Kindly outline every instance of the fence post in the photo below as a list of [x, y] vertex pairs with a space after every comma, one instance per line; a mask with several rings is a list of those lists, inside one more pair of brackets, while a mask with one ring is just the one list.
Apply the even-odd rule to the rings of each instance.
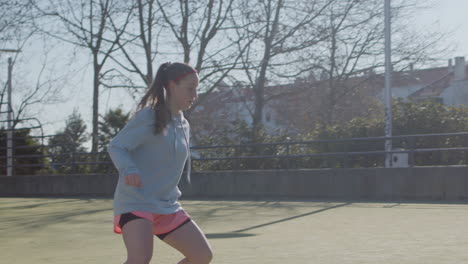
[[348, 168], [349, 166], [349, 144], [348, 142], [344, 142], [345, 146], [344, 164], [344, 168]]
[[409, 157], [409, 166], [412, 167], [414, 166], [414, 157], [415, 141], [415, 137], [410, 137], [409, 140], [409, 146], [410, 150]]
[[12, 84], [12, 66], [13, 68], [12, 57], [8, 58], [8, 106], [8, 119], [7, 142], [7, 176], [13, 176], [14, 170], [13, 164], [14, 160], [13, 155], [13, 138], [14, 134], [13, 131], [12, 118], [13, 120], [12, 111], [12, 102], [11, 98]]
[[349, 158], [348, 151], [346, 151], [344, 157], [344, 168], [348, 168], [349, 166]]
[[72, 152], [71, 155], [72, 160], [72, 164], [71, 169], [72, 169], [71, 173], [74, 174], [76, 171], [75, 156], [75, 152]]

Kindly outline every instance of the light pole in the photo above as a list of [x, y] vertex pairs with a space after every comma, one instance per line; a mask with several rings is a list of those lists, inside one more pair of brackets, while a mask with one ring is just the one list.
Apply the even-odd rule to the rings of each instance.
[[[13, 141], [12, 120], [12, 107], [11, 103], [12, 93], [12, 70], [13, 66], [12, 59], [10, 56], [8, 59], [8, 78], [7, 82], [8, 88], [8, 116], [7, 145], [7, 176], [13, 176]], [[0, 49], [0, 52], [18, 53], [22, 51], [21, 50], [11, 49]]]
[[[390, 10], [391, 6], [390, 0], [385, 0], [384, 8], [385, 18], [385, 137], [392, 137], [392, 105], [391, 82], [392, 71], [391, 58], [391, 14]], [[385, 142], [385, 167], [387, 168], [392, 167], [392, 153], [390, 152], [392, 149], [392, 139], [386, 139]]]

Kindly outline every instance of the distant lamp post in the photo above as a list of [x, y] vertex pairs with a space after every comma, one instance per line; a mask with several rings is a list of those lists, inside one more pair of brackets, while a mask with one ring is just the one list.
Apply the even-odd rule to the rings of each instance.
[[391, 0], [385, 0], [384, 4], [385, 22], [385, 91], [384, 95], [385, 101], [385, 137], [388, 137], [385, 141], [385, 167], [387, 168], [392, 167], [392, 138], [388, 138], [392, 136], [392, 105], [391, 82], [392, 73], [391, 56]]
[[[13, 65], [11, 56], [8, 59], [8, 77], [7, 81], [8, 89], [8, 116], [7, 145], [7, 176], [13, 176], [13, 142], [12, 119], [12, 107], [11, 103], [12, 93], [12, 71]], [[13, 53], [18, 53], [22, 50], [13, 49], [0, 49], [0, 52]]]

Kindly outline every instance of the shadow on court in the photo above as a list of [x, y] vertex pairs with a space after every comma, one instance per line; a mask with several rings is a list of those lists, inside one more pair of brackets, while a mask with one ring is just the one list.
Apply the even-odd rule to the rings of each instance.
[[232, 238], [247, 237], [251, 236], [255, 236], [255, 234], [247, 233], [239, 233], [231, 232], [229, 233], [214, 233], [206, 234], [206, 237], [209, 239], [219, 239]]
[[[41, 203], [34, 203], [27, 205], [20, 205], [16, 206], [4, 207], [2, 206], [1, 210], [13, 210], [30, 209], [43, 206], [49, 206], [52, 204], [62, 203], [66, 203], [75, 202], [74, 200], [70, 201], [58, 201], [56, 202], [52, 200], [49, 200], [49, 201]], [[18, 202], [10, 202], [13, 203], [19, 204], [22, 202], [16, 201]]]
[[247, 231], [267, 226], [283, 222], [288, 221], [302, 217], [308, 216], [314, 214], [340, 207], [345, 206], [350, 204], [351, 203], [347, 203], [341, 205], [333, 206], [303, 214], [278, 220], [262, 224], [261, 224], [246, 228], [237, 230], [227, 233], [210, 234], [206, 234], [207, 238], [233, 238], [249, 236], [254, 236], [255, 234], [244, 233], [240, 233]]

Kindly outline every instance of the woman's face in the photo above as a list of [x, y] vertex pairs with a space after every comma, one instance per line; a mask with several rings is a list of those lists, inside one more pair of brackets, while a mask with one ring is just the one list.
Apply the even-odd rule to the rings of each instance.
[[193, 73], [188, 75], [182, 79], [177, 83], [172, 81], [170, 86], [171, 92], [172, 102], [178, 109], [182, 110], [186, 110], [190, 108], [197, 97], [197, 89], [199, 82], [199, 78], [197, 73]]

